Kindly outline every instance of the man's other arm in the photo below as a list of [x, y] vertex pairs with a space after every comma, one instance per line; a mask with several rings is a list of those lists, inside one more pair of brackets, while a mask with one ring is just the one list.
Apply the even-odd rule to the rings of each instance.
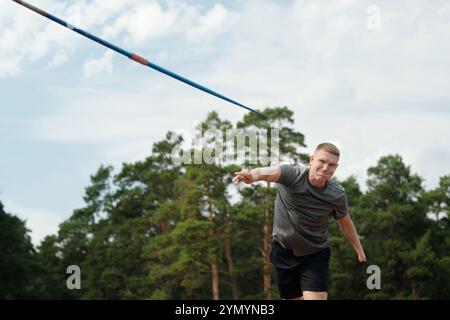
[[347, 213], [344, 217], [338, 220], [337, 221], [343, 233], [349, 242], [350, 242], [357, 254], [360, 262], [366, 262], [366, 257], [363, 249], [355, 226], [351, 218], [349, 213]]
[[235, 176], [232, 181], [237, 183], [241, 181], [247, 184], [251, 184], [251, 183], [259, 181], [274, 182], [278, 181], [281, 174], [280, 166], [274, 166], [270, 167], [264, 167], [256, 168], [251, 170], [243, 169], [239, 172], [235, 172]]

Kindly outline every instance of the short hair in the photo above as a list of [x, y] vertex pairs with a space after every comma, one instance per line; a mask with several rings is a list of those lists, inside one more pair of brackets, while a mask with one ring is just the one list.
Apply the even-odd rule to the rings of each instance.
[[340, 152], [338, 148], [333, 144], [329, 143], [322, 143], [317, 146], [316, 151], [323, 150], [339, 157], [340, 156]]

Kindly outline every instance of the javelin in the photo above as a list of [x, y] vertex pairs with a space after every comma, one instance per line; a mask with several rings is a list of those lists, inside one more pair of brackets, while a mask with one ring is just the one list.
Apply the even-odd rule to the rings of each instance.
[[90, 39], [108, 48], [129, 58], [134, 61], [158, 71], [207, 93], [222, 99], [243, 108], [255, 113], [264, 118], [264, 117], [261, 113], [225, 96], [208, 88], [190, 80], [171, 71], [150, 62], [146, 59], [138, 55], [139, 54], [129, 52], [102, 39], [74, 26], [24, 1], [18, 0], [12, 0], [15, 2], [47, 18], [71, 30], [80, 34], [85, 37]]

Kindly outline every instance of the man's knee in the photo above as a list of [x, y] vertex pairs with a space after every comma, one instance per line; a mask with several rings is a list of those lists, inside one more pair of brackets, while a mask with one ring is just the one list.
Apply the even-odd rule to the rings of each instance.
[[302, 296], [300, 296], [292, 298], [286, 299], [287, 300], [304, 300], [303, 294]]
[[303, 294], [304, 300], [327, 300], [328, 296], [328, 292], [322, 292], [308, 291], [304, 291]]

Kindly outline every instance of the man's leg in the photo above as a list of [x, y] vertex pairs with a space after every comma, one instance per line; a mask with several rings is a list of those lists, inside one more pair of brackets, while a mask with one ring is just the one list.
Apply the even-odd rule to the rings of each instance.
[[302, 266], [301, 275], [301, 286], [303, 290], [303, 295], [305, 300], [327, 300], [328, 296], [329, 265], [330, 253], [330, 249], [326, 248], [309, 256], [306, 261]]
[[286, 299], [289, 300], [305, 300], [303, 295], [295, 298]]
[[280, 297], [284, 300], [303, 300], [302, 290], [300, 284], [300, 276], [297, 268], [289, 269], [282, 269], [275, 267], [277, 275], [277, 283], [279, 291]]
[[304, 300], [327, 300], [328, 294], [328, 292], [323, 292], [307, 291], [303, 291], [303, 296]]

